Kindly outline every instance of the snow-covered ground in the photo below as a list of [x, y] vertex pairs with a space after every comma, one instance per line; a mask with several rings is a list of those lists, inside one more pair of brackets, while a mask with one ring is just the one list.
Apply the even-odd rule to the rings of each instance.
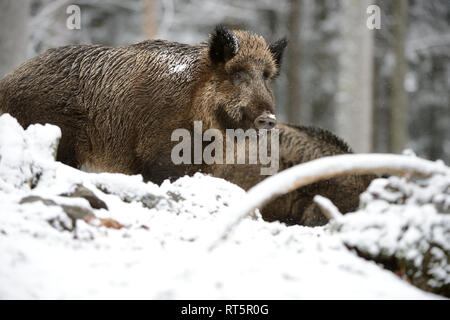
[[[142, 182], [142, 177], [106, 173], [98, 174], [82, 172], [53, 160], [60, 130], [50, 125], [33, 125], [24, 131], [12, 117], [3, 114], [0, 118], [0, 299], [52, 299], [133, 298], [156, 299], [395, 299], [432, 299], [440, 297], [419, 289], [373, 262], [359, 257], [349, 246], [368, 251], [375, 255], [381, 251], [390, 249], [401, 254], [414, 254], [407, 250], [421, 240], [424, 251], [430, 240], [438, 244], [435, 255], [448, 262], [434, 266], [435, 280], [441, 285], [450, 282], [448, 259], [450, 240], [450, 223], [448, 211], [450, 207], [450, 176], [435, 177], [439, 195], [426, 194], [427, 188], [415, 189], [399, 178], [379, 179], [363, 197], [364, 210], [345, 216], [324, 227], [311, 228], [264, 222], [258, 212], [240, 222], [232, 233], [213, 250], [208, 250], [230, 220], [227, 209], [245, 199], [245, 191], [227, 181], [199, 174], [159, 186]], [[409, 195], [420, 194], [423, 200], [401, 201], [403, 191]], [[406, 225], [416, 225], [406, 237], [397, 238]], [[380, 195], [387, 183], [393, 191], [385, 195]], [[420, 265], [420, 250], [416, 250], [416, 257]], [[80, 199], [80, 190], [89, 195]], [[419, 228], [427, 230], [423, 239]], [[391, 188], [397, 182], [398, 191]]]

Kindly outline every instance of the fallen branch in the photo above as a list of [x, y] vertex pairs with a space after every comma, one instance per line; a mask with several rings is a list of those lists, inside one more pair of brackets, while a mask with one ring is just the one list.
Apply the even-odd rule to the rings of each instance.
[[408, 156], [388, 154], [346, 154], [335, 156], [322, 158], [294, 166], [277, 174], [267, 178], [249, 190], [244, 200], [230, 208], [229, 213], [231, 222], [228, 224], [209, 248], [209, 250], [213, 250], [221, 241], [225, 240], [232, 231], [240, 222], [244, 218], [250, 213], [257, 208], [261, 208], [270, 201], [277, 197], [309, 184], [343, 175], [384, 174], [402, 175], [409, 174], [413, 176], [426, 178], [434, 174], [449, 174], [449, 170], [443, 163], [435, 162], [414, 157]]

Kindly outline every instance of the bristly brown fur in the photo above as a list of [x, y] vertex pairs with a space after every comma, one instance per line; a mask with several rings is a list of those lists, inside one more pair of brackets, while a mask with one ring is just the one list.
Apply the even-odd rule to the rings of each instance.
[[299, 134], [306, 135], [309, 139], [309, 147], [315, 143], [321, 155], [333, 155], [337, 152], [342, 153], [353, 153], [353, 152], [349, 145], [343, 140], [328, 130], [319, 127], [311, 126], [303, 126], [299, 125], [285, 124], [291, 128], [296, 130], [294, 131], [286, 131], [284, 130], [279, 133], [284, 136], [280, 139], [287, 139], [291, 141], [289, 143], [300, 144], [304, 141], [298, 139]]
[[[161, 40], [149, 40], [133, 45], [115, 48], [98, 45], [75, 45], [51, 49], [24, 64], [0, 81], [0, 103], [2, 111], [12, 114], [25, 127], [33, 123], [52, 123], [62, 128], [62, 137], [58, 150], [58, 160], [75, 167], [86, 165], [94, 170], [137, 174], [142, 173], [145, 179], [158, 183], [169, 177], [177, 177], [199, 170], [201, 166], [175, 166], [170, 159], [172, 147], [179, 142], [171, 142], [171, 133], [178, 128], [192, 129], [194, 119], [202, 121], [204, 130], [211, 128], [226, 129], [229, 124], [246, 129], [254, 125], [254, 120], [264, 112], [274, 113], [274, 97], [268, 85], [270, 78], [278, 72], [278, 66], [268, 44], [263, 38], [247, 31], [231, 30], [218, 26], [209, 41], [194, 46]], [[211, 50], [218, 54], [211, 60]]]

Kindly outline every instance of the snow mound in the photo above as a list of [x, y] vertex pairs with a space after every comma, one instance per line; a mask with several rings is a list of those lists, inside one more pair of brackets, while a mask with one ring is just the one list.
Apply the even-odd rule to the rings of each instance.
[[[172, 183], [166, 181], [160, 186], [144, 182], [141, 176], [130, 176], [106, 173], [98, 174], [82, 172], [55, 161], [54, 156], [60, 133], [58, 128], [48, 125], [33, 125], [24, 131], [10, 115], [1, 115], [0, 121], [0, 299], [62, 299], [121, 298], [170, 299], [303, 299], [325, 298], [390, 299], [431, 299], [439, 297], [422, 291], [371, 261], [362, 258], [347, 249], [348, 243], [358, 236], [367, 246], [378, 241], [371, 232], [358, 233], [349, 227], [349, 232], [335, 232], [335, 228], [313, 228], [264, 222], [258, 213], [241, 221], [231, 236], [213, 251], [207, 250], [230, 219], [226, 214], [230, 206], [244, 200], [245, 191], [227, 181], [200, 174], [181, 178]], [[424, 205], [431, 213], [429, 223], [438, 223], [435, 205], [447, 208], [448, 197], [440, 198], [423, 198]], [[448, 229], [446, 225], [439, 241], [447, 239]], [[358, 219], [359, 213], [348, 217], [349, 222]], [[365, 226], [363, 218], [353, 226]], [[400, 225], [399, 218], [393, 217], [394, 225]], [[382, 211], [374, 207], [376, 217]], [[398, 243], [385, 244], [395, 248]]]
[[53, 160], [56, 153], [56, 148], [61, 135], [60, 128], [48, 124], [44, 126], [38, 124], [30, 126], [25, 132], [15, 119], [8, 114], [0, 116], [0, 191], [7, 193], [13, 192], [15, 189], [28, 190], [35, 184], [39, 176], [47, 169], [53, 165]]

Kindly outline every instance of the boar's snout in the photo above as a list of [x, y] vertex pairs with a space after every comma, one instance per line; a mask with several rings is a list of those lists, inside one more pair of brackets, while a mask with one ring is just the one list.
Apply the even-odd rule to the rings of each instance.
[[276, 119], [275, 115], [267, 113], [264, 113], [256, 118], [254, 122], [256, 128], [259, 129], [265, 129], [269, 130], [274, 128], [277, 122]]

